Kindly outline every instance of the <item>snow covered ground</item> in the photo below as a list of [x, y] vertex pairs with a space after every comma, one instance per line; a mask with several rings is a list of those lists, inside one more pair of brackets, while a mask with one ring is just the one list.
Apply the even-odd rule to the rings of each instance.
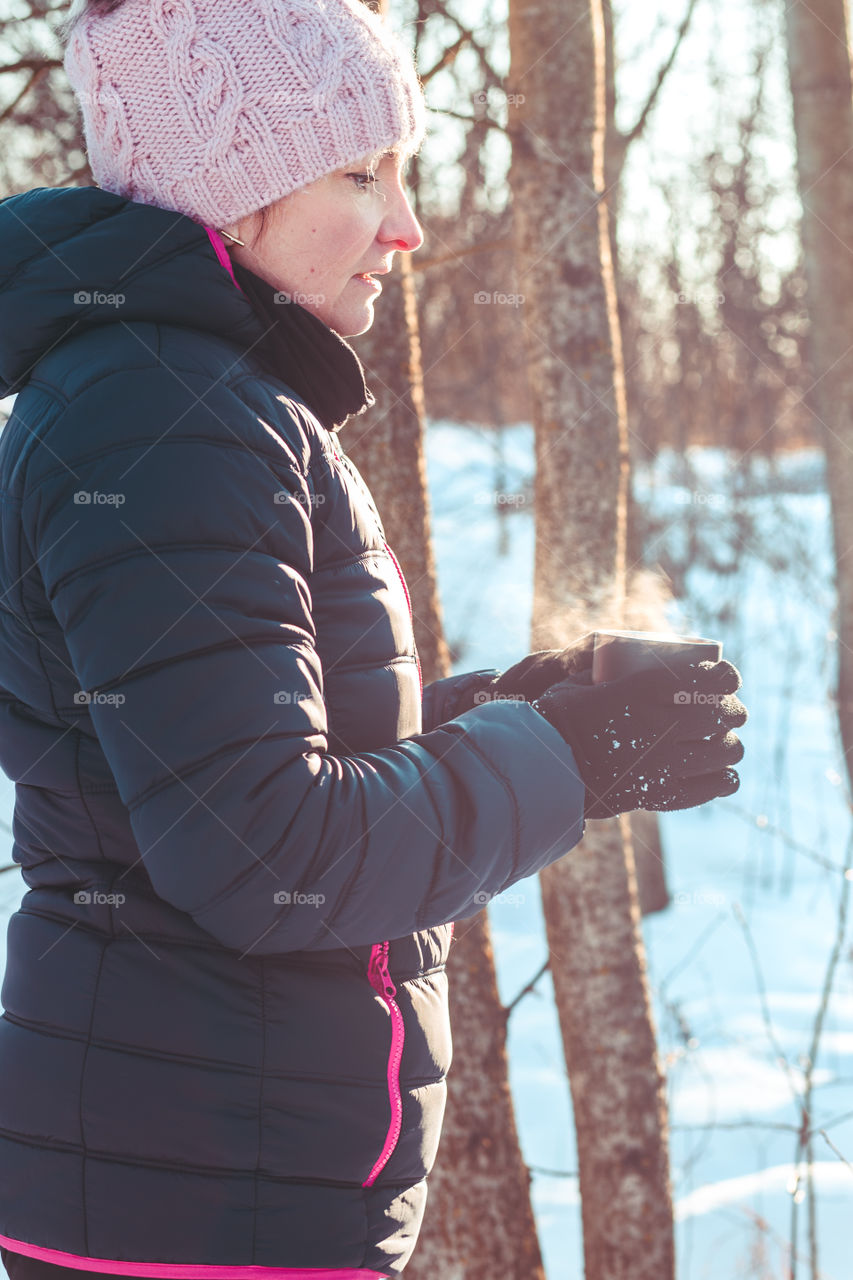
[[[689, 520], [696, 520], [698, 545], [713, 548], [716, 572], [695, 566], [686, 574], [687, 596], [669, 618], [677, 629], [716, 636], [742, 673], [750, 720], [740, 732], [746, 748], [737, 796], [661, 819], [672, 906], [643, 923], [660, 1045], [668, 1077], [679, 1280], [783, 1279], [791, 1231], [791, 1185], [804, 1070], [836, 927], [851, 820], [829, 690], [833, 677], [832, 588], [829, 526], [820, 457], [803, 453], [787, 461], [776, 476], [754, 463], [750, 495], [719, 452], [703, 451], [685, 461], [666, 456], [638, 476], [637, 493], [660, 523], [660, 547], [684, 557]], [[507, 432], [502, 470], [495, 479], [494, 444], [488, 434], [435, 423], [428, 434], [428, 465], [438, 569], [446, 631], [460, 654], [454, 670], [508, 665], [528, 652], [534, 522], [527, 487], [532, 471], [532, 431], [523, 425]], [[548, 974], [511, 1015], [509, 1044], [512, 1084], [524, 1156], [534, 1170], [533, 1197], [548, 1280], [578, 1280], [583, 1275], [577, 1183], [572, 1109]], [[813, 1122], [853, 1162], [853, 971], [848, 928], [813, 1076]], [[489, 904], [501, 996], [508, 1003], [539, 969], [547, 953], [536, 877], [514, 886], [516, 900]], [[817, 1135], [814, 1148], [820, 1274], [824, 1280], [847, 1280], [853, 1273], [848, 1231], [853, 1198], [853, 1170]], [[806, 1202], [798, 1204], [800, 1255], [806, 1254]], [[505, 508], [506, 554], [498, 556], [497, 515]]]
[[[695, 566], [687, 573], [687, 597], [670, 619], [675, 626], [717, 636], [742, 672], [750, 722], [741, 732], [747, 750], [737, 796], [661, 820], [672, 906], [643, 922], [660, 1044], [666, 1066], [673, 1128], [671, 1148], [677, 1220], [678, 1280], [782, 1280], [790, 1234], [792, 1165], [804, 1068], [837, 921], [850, 817], [829, 691], [833, 677], [832, 590], [827, 506], [819, 457], [802, 454], [786, 463], [788, 492], [774, 494], [772, 474], [759, 496], [740, 493], [721, 453], [704, 452], [685, 462], [666, 456], [640, 476], [639, 494], [660, 522], [660, 547], [683, 557], [687, 527], [696, 519], [698, 544], [714, 548], [715, 572]], [[455, 670], [509, 665], [527, 652], [532, 584], [532, 432], [523, 425], [505, 432], [501, 461], [488, 434], [435, 423], [427, 440], [434, 534], [446, 631], [458, 654]], [[579, 1280], [582, 1275], [579, 1200], [575, 1172], [570, 1094], [563, 1064], [549, 975], [510, 1017], [511, 1080], [525, 1158], [534, 1169], [533, 1195], [548, 1280]], [[814, 1074], [814, 1123], [853, 1162], [853, 972], [848, 929]], [[537, 879], [532, 877], [489, 906], [502, 998], [508, 1002], [537, 971], [546, 955]], [[818, 1239], [822, 1280], [847, 1280], [853, 1274], [847, 1233], [853, 1200], [853, 1171], [819, 1135], [815, 1140]], [[22, 895], [19, 875], [0, 874], [0, 967], [4, 962], [5, 922]], [[8, 854], [14, 787], [0, 774], [0, 839]], [[799, 1204], [800, 1252], [806, 1253], [806, 1203]]]

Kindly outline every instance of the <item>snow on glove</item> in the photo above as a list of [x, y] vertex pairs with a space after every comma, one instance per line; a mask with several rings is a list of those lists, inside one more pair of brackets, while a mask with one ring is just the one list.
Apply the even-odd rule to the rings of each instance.
[[743, 744], [732, 730], [746, 722], [747, 710], [734, 693], [742, 685], [739, 673], [729, 661], [680, 663], [670, 668], [636, 673], [593, 685], [590, 672], [552, 686], [531, 704], [560, 732], [572, 751], [586, 787], [585, 818], [605, 818], [635, 809], [676, 810], [697, 806], [715, 797], [733, 794], [740, 784], [733, 766], [743, 758]]
[[534, 652], [519, 661], [478, 691], [474, 697], [474, 703], [502, 699], [517, 699], [531, 702], [545, 692], [550, 686], [591, 669], [594, 643], [594, 633], [590, 632], [562, 650], [553, 649]]

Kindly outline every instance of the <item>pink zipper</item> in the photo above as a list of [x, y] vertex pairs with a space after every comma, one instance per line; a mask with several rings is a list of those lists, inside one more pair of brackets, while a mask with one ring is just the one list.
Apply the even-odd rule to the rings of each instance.
[[[408, 588], [400, 566], [395, 554], [385, 540], [384, 544], [396, 567], [406, 597], [410, 618], [413, 630], [413, 613]], [[415, 654], [417, 665], [420, 686], [421, 700], [423, 697], [423, 683], [420, 660], [415, 645]]]
[[362, 1186], [371, 1186], [392, 1155], [400, 1135], [402, 1124], [402, 1099], [399, 1080], [399, 1071], [403, 1050], [405, 1030], [402, 1013], [394, 998], [396, 990], [388, 969], [389, 940], [372, 945], [368, 969], [368, 974], [371, 984], [387, 1005], [391, 1019], [391, 1041], [388, 1060], [387, 1077], [391, 1118], [382, 1151]]

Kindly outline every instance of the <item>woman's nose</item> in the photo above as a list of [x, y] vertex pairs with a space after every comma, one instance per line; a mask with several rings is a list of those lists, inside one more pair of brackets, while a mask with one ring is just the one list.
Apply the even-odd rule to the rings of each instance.
[[388, 209], [380, 233], [380, 238], [394, 241], [398, 250], [412, 252], [420, 248], [424, 242], [423, 232], [406, 194], [401, 188], [394, 195], [393, 207]]

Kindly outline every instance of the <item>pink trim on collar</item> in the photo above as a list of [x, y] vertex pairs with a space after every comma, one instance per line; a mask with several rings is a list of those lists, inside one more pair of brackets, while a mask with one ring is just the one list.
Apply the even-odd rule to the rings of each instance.
[[218, 231], [210, 227], [204, 226], [215, 251], [219, 262], [228, 272], [237, 288], [243, 292], [235, 277], [230, 257], [226, 248], [222, 237]]

